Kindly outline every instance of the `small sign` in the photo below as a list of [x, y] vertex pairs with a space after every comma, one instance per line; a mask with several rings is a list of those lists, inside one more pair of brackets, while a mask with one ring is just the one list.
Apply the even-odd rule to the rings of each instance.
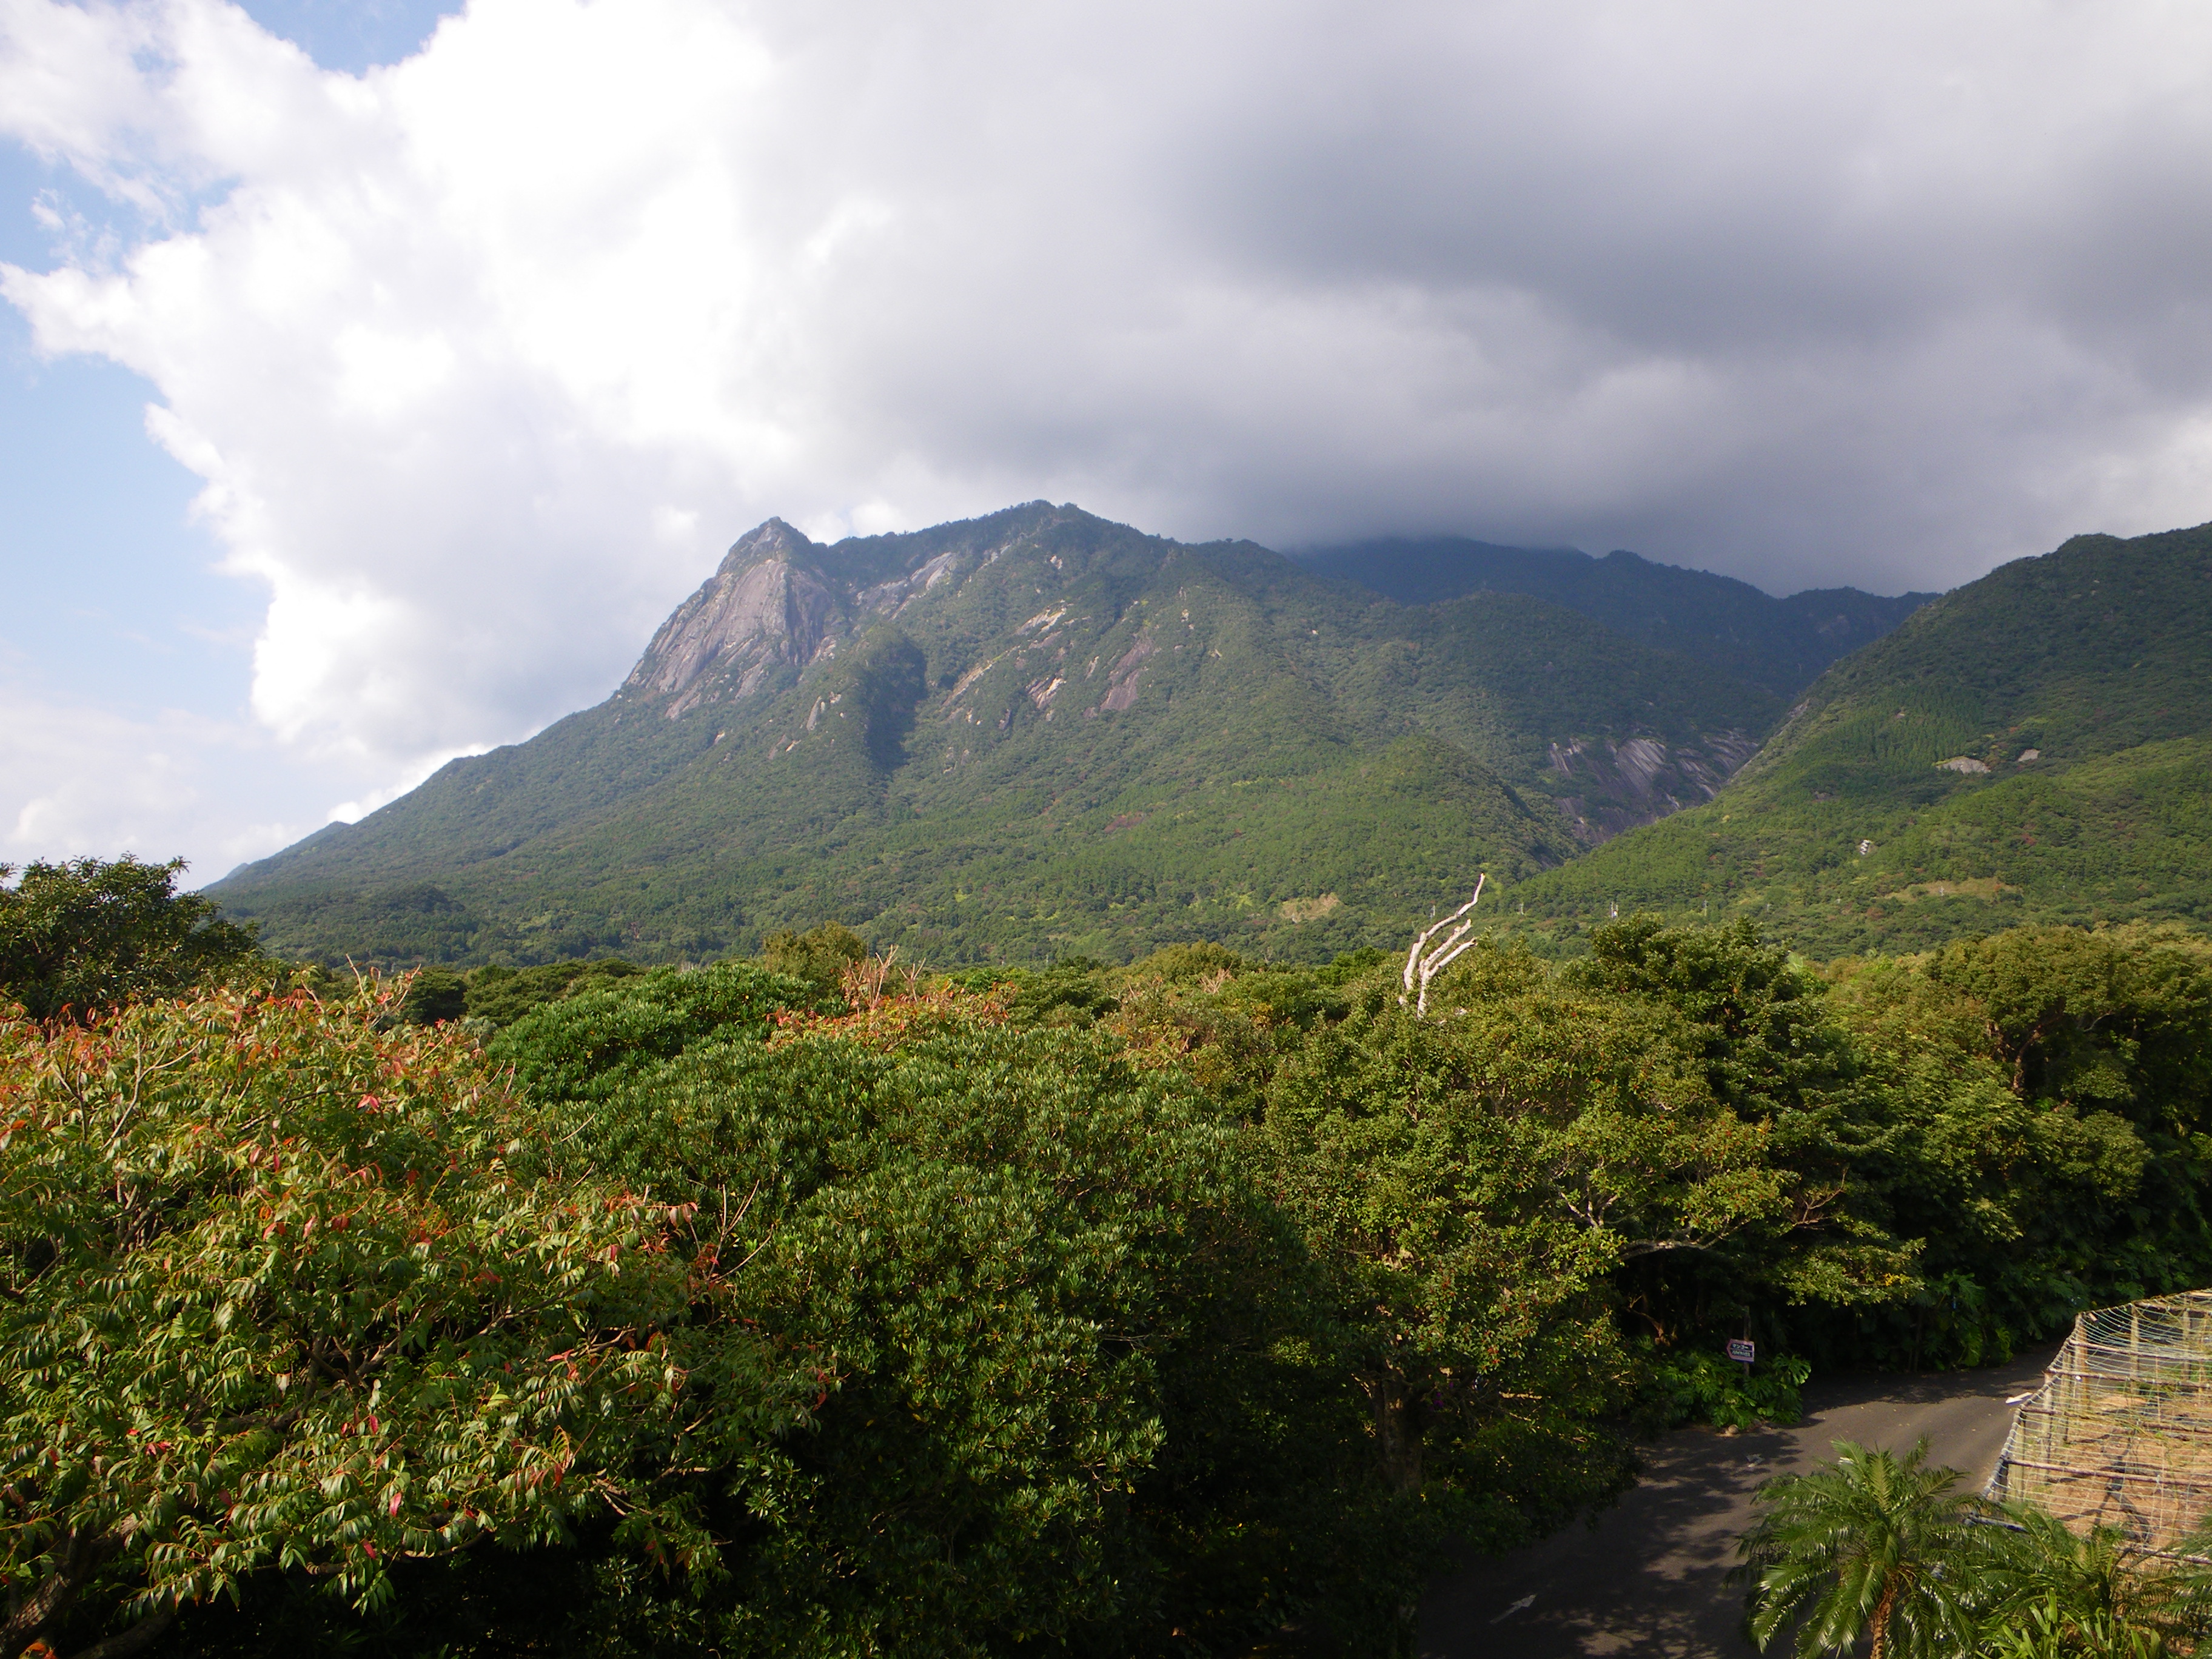
[[1729, 1340], [1726, 1346], [1727, 1356], [1729, 1360], [1748, 1364], [1755, 1359], [1755, 1343], [1747, 1340]]

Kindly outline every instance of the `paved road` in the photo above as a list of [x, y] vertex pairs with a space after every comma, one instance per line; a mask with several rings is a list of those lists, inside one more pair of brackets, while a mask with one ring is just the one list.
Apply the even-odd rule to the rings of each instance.
[[1591, 1655], [1638, 1659], [1741, 1659], [1756, 1652], [1740, 1635], [1741, 1591], [1724, 1583], [1737, 1535], [1749, 1524], [1751, 1492], [1770, 1474], [1799, 1470], [1830, 1456], [1832, 1440], [1848, 1439], [1904, 1451], [1926, 1434], [1933, 1461], [1968, 1470], [1976, 1486], [1988, 1478], [2013, 1419], [2007, 1400], [2032, 1388], [2057, 1352], [2054, 1342], [2000, 1368], [1963, 1373], [1848, 1378], [1808, 1386], [1805, 1420], [1795, 1428], [1726, 1435], [1706, 1430], [1680, 1431], [1647, 1449], [1644, 1480], [1592, 1528], [1577, 1528], [1506, 1557], [1478, 1559], [1433, 1584], [1421, 1607], [1421, 1659], [1580, 1659]]

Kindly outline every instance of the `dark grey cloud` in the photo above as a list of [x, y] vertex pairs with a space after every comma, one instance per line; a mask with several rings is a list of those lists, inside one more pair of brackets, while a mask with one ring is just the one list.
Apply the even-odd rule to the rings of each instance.
[[205, 507], [238, 574], [268, 590], [253, 707], [281, 740], [389, 783], [453, 750], [512, 738], [601, 693], [727, 539], [773, 512], [821, 534], [916, 526], [1045, 495], [1180, 536], [1248, 535], [1284, 546], [1402, 531], [1638, 550], [1791, 588], [1944, 586], [2087, 528], [2132, 533], [2212, 517], [2212, 14], [2176, 5], [1190, 4], [743, 7], [694, 0], [481, 0], [398, 66], [333, 77], [213, 0], [154, 0], [106, 10], [17, 0], [0, 16], [0, 125], [113, 200], [175, 204], [133, 249], [3, 279], [47, 349], [106, 355], [154, 382], [159, 439], [209, 483]]
[[[897, 242], [904, 289], [887, 307], [880, 270], [852, 295], [854, 405], [957, 471], [1066, 479], [1071, 492], [1199, 530], [1300, 541], [1395, 528], [1614, 545], [1728, 568], [1769, 586], [1948, 584], [2087, 526], [2137, 532], [2212, 514], [2203, 459], [2212, 178], [2198, 163], [2212, 127], [2203, 21], [2179, 10], [1873, 7], [1831, 16], [1757, 7], [1310, 7], [1171, 21], [1152, 16], [1075, 56], [975, 35], [952, 86], [887, 42], [847, 119], [928, 134], [900, 169], [906, 198], [952, 206], [939, 228]], [[930, 85], [946, 112], [924, 119], [887, 86]], [[1044, 83], [1007, 90], [1008, 64]]]

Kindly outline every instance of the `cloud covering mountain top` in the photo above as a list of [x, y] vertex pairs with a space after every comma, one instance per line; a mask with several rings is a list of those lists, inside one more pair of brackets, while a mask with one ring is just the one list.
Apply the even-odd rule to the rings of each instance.
[[337, 74], [213, 0], [0, 3], [0, 131], [74, 170], [51, 268], [0, 273], [43, 350], [112, 357], [157, 388], [150, 433], [198, 477], [230, 570], [266, 590], [251, 707], [280, 744], [384, 787], [603, 696], [736, 531], [779, 513], [818, 537], [918, 526], [1045, 495], [1185, 538], [1240, 534], [1284, 544], [1402, 532], [1638, 550], [1790, 589], [1943, 587], [2084, 528], [2130, 533], [2211, 517], [2212, 13], [2176, 6], [1336, 3], [772, 7], [696, 0], [477, 0], [402, 64]]

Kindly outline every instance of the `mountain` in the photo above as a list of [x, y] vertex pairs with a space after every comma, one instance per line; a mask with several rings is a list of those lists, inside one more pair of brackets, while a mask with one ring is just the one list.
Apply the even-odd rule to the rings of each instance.
[[668, 618], [615, 694], [522, 744], [450, 764], [409, 795], [353, 824], [334, 824], [208, 890], [279, 950], [328, 959], [534, 961], [615, 951], [660, 960], [746, 949], [770, 930], [837, 918], [934, 962], [1126, 955], [1178, 941], [1215, 938], [1290, 958], [1392, 939], [1487, 868], [1495, 880], [1529, 878], [1614, 833], [1713, 795], [1783, 713], [1783, 700], [1715, 668], [1626, 640], [1573, 611], [1524, 595], [1486, 594], [1402, 607], [1244, 542], [1187, 546], [1042, 501], [935, 530], [817, 544], [773, 519], [736, 543], [716, 573]]
[[1615, 632], [1656, 648], [1696, 656], [1784, 697], [1796, 695], [1832, 662], [1886, 635], [1936, 595], [1920, 592], [1885, 598], [1850, 588], [1809, 590], [1778, 599], [1740, 580], [1651, 562], [1622, 550], [1597, 559], [1575, 550], [1510, 547], [1456, 538], [1377, 540], [1302, 552], [1297, 560], [1317, 574], [1353, 581], [1405, 605], [1420, 605], [1482, 592], [1527, 594], [1579, 612]]
[[1534, 927], [1577, 927], [1619, 908], [1717, 915], [1747, 911], [1813, 954], [1914, 948], [2021, 921], [2212, 921], [2212, 526], [2138, 538], [2076, 537], [2049, 555], [2015, 561], [1917, 611], [1890, 635], [1835, 665], [1814, 685], [1761, 752], [1713, 802], [1621, 837], [1575, 864], [1524, 882], [1511, 896]]

